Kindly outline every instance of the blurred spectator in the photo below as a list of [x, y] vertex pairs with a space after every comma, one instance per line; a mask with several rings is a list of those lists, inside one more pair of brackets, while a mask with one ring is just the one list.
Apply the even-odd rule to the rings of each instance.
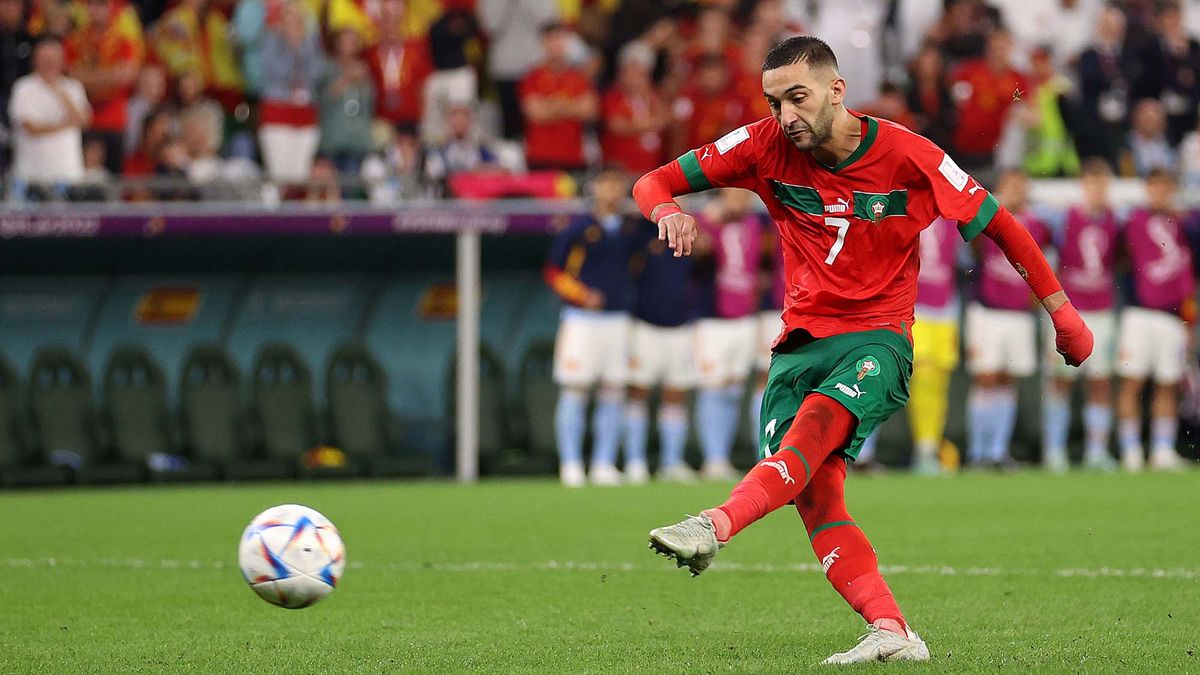
[[729, 66], [724, 57], [713, 54], [703, 58], [698, 65], [691, 83], [672, 104], [672, 113], [676, 124], [671, 128], [672, 135], [669, 155], [674, 157], [691, 148], [697, 148], [748, 122], [748, 112], [746, 103], [731, 86]]
[[937, 0], [896, 0], [896, 8], [894, 17], [892, 17], [895, 36], [899, 43], [899, 55], [906, 64], [917, 55], [930, 41], [930, 33], [938, 26], [944, 14], [944, 2]]
[[1200, 42], [1187, 34], [1180, 6], [1175, 2], [1165, 2], [1157, 13], [1158, 38], [1155, 44], [1155, 65], [1162, 78], [1162, 88], [1159, 97], [1165, 108], [1167, 119], [1167, 137], [1173, 146], [1178, 144], [1186, 133], [1195, 127], [1197, 122], [1197, 109], [1200, 104]]
[[1051, 57], [1056, 68], [1061, 68], [1086, 48], [1092, 40], [1098, 16], [1104, 5], [1104, 0], [1044, 0], [1033, 2], [1026, 0], [988, 0], [988, 4], [998, 9], [1004, 26], [1013, 34], [1015, 45], [1014, 61], [1022, 69], [1031, 68], [1034, 52], [1040, 47], [1049, 45]]
[[1194, 129], [1186, 135], [1179, 148], [1178, 155], [1180, 170], [1180, 175], [1182, 186], [1185, 192], [1193, 192], [1200, 189], [1200, 130]]
[[1066, 77], [1058, 74], [1054, 68], [1051, 51], [1047, 48], [1037, 48], [1031, 58], [1032, 70], [1029, 80], [1030, 89], [1015, 106], [997, 156], [997, 163], [1000, 168], [1005, 169], [1023, 166], [1032, 177], [1076, 176], [1080, 172], [1079, 159], [1062, 113], [1060, 104], [1072, 86]]
[[[341, 201], [341, 188], [339, 182], [339, 171], [332, 161], [323, 158], [315, 161], [309, 177], [305, 194], [305, 201], [312, 203], [336, 203]], [[349, 32], [354, 33], [349, 29], [343, 29], [342, 33]]]
[[741, 42], [743, 62], [734, 84], [746, 107], [746, 121], [761, 119], [772, 114], [763, 94], [762, 86], [761, 67], [767, 53], [777, 42], [766, 29], [755, 29], [745, 31]]
[[72, 29], [72, 18], [70, 12], [70, 6], [57, 0], [32, 0], [29, 4], [29, 12], [26, 27], [30, 35], [36, 38], [44, 36], [52, 36], [60, 39], [65, 38]]
[[519, 94], [519, 84], [541, 59], [539, 30], [544, 26], [558, 19], [559, 13], [556, 0], [479, 0], [477, 10], [480, 23], [488, 38], [489, 45], [488, 58], [489, 74], [497, 90], [502, 116], [502, 132], [505, 138], [518, 139], [523, 131], [522, 106]]
[[8, 114], [10, 93], [17, 80], [30, 72], [33, 47], [33, 40], [24, 27], [23, 0], [0, 0], [0, 175], [6, 174], [10, 161], [10, 148], [12, 141], [10, 120]]
[[985, 54], [988, 35], [995, 26], [988, 18], [988, 14], [982, 0], [946, 0], [946, 8], [942, 17], [929, 32], [928, 37], [937, 43], [952, 69], [959, 61], [982, 58]]
[[840, 73], [849, 84], [846, 90], [846, 106], [856, 109], [876, 99], [885, 75], [882, 60], [883, 51], [880, 41], [883, 35], [884, 20], [889, 4], [889, 0], [843, 0], [839, 2], [820, 3], [815, 22], [811, 28], [812, 34], [826, 41], [837, 56]]
[[123, 175], [129, 177], [138, 177], [152, 175], [161, 148], [172, 136], [176, 122], [172, 110], [164, 105], [153, 109], [144, 119], [139, 136], [139, 142], [134, 151], [127, 156], [123, 163]]
[[988, 37], [985, 57], [968, 61], [959, 66], [951, 75], [951, 92], [957, 104], [958, 122], [953, 134], [953, 146], [957, 153], [956, 159], [967, 171], [984, 168], [990, 165], [1009, 109], [1027, 90], [1026, 77], [1011, 67], [1012, 38], [1008, 33], [998, 29]]
[[521, 81], [519, 95], [525, 122], [525, 137], [526, 159], [530, 169], [583, 170], [585, 166], [583, 139], [584, 124], [595, 119], [598, 112], [598, 102], [596, 93], [587, 77], [568, 63], [567, 50], [571, 35], [570, 29], [561, 24], [550, 24], [543, 29], [541, 42], [544, 60]]
[[113, 0], [87, 0], [86, 21], [68, 36], [64, 43], [69, 73], [83, 84], [93, 107], [94, 114], [90, 132], [103, 139], [106, 146], [107, 167], [114, 173], [120, 172], [125, 149], [124, 145], [127, 117], [127, 104], [144, 56], [140, 24], [136, 26], [136, 36], [130, 26], [127, 11], [133, 8]]
[[422, 152], [418, 141], [414, 133], [405, 131], [397, 132], [389, 129], [390, 138], [381, 153], [371, 155], [363, 162], [361, 176], [368, 186], [368, 195], [371, 202], [376, 204], [389, 205], [420, 197], [423, 192], [420, 180]]
[[221, 105], [216, 101], [206, 96], [203, 87], [203, 81], [199, 74], [191, 71], [180, 74], [176, 82], [176, 99], [180, 117], [191, 117], [203, 120], [207, 125], [208, 134], [215, 146], [218, 150], [223, 144], [225, 115]]
[[1167, 124], [1164, 104], [1155, 99], [1143, 99], [1135, 106], [1132, 118], [1132, 128], [1128, 137], [1128, 162], [1125, 168], [1127, 174], [1130, 167], [1138, 177], [1146, 177], [1154, 170], [1176, 171], [1177, 157], [1166, 135]]
[[425, 81], [432, 69], [429, 42], [422, 38], [406, 38], [403, 29], [403, 19], [406, 6], [404, 0], [382, 0], [380, 7], [380, 41], [367, 52], [367, 59], [374, 81], [376, 100], [375, 114], [404, 131], [416, 130], [423, 110], [422, 94]]
[[[743, 33], [744, 37], [750, 34], [760, 34], [768, 50], [779, 42], [795, 34], [803, 33], [799, 26], [790, 23], [786, 13], [783, 0], [759, 0], [754, 6], [746, 29]], [[743, 38], [742, 44], [743, 50], [747, 49]], [[759, 59], [759, 69], [761, 66], [761, 59]]]
[[601, 139], [602, 153], [606, 164], [615, 165], [634, 175], [641, 175], [659, 166], [664, 158], [663, 132], [670, 119], [670, 111], [653, 86], [651, 75], [654, 64], [654, 54], [648, 46], [639, 42], [631, 42], [620, 52], [618, 78], [603, 97], [602, 108], [603, 131]]
[[189, 201], [197, 198], [197, 193], [189, 183], [187, 171], [190, 161], [186, 146], [180, 138], [170, 138], [161, 147], [154, 168], [154, 181], [150, 191], [152, 199], [156, 201]]
[[464, 8], [447, 9], [430, 28], [429, 38], [434, 71], [426, 81], [422, 119], [422, 137], [428, 142], [445, 138], [448, 131], [446, 121], [452, 102], [471, 100], [478, 96], [478, 79], [476, 71], [469, 59], [468, 51], [479, 44], [480, 30], [473, 14]]
[[99, 138], [93, 138], [84, 143], [83, 150], [83, 174], [78, 185], [69, 191], [74, 201], [106, 201], [114, 197], [112, 189], [112, 175], [105, 166], [105, 145]]
[[140, 71], [135, 89], [127, 104], [127, 120], [124, 141], [124, 148], [131, 153], [138, 148], [144, 121], [151, 111], [163, 104], [166, 97], [166, 72], [160, 65], [147, 64]]
[[1126, 20], [1120, 9], [1111, 6], [1104, 9], [1099, 17], [1094, 44], [1080, 55], [1078, 74], [1080, 86], [1078, 105], [1072, 124], [1078, 154], [1082, 157], [1100, 156], [1106, 159], [1112, 167], [1116, 167], [1122, 140], [1124, 136], [1129, 113], [1130, 69], [1129, 62], [1132, 56], [1125, 50]]
[[299, 7], [290, 4], [284, 6], [277, 24], [268, 26], [263, 42], [262, 62], [264, 77], [259, 134], [260, 147], [266, 172], [272, 181], [298, 183], [307, 180], [319, 140], [315, 94], [323, 63], [316, 31], [311, 28]]
[[448, 135], [445, 140], [425, 147], [425, 175], [432, 182], [441, 184], [457, 173], [499, 171], [515, 173], [521, 170], [519, 159], [482, 141], [475, 120], [474, 103], [467, 101], [452, 103], [447, 120]]
[[916, 126], [914, 130], [942, 147], [950, 147], [951, 136], [955, 125], [955, 107], [947, 81], [944, 59], [936, 44], [928, 41], [916, 55], [910, 66], [909, 75], [908, 107], [914, 114]]
[[155, 53], [173, 77], [181, 77], [190, 73], [200, 77], [200, 89], [220, 102], [230, 112], [242, 98], [243, 83], [230, 39], [230, 26], [226, 17], [215, 5], [217, 0], [183, 0], [166, 14], [150, 29], [150, 39]]
[[81, 129], [90, 123], [92, 114], [82, 83], [64, 75], [64, 56], [62, 44], [52, 37], [42, 40], [34, 49], [32, 61], [33, 72], [16, 80], [9, 104], [9, 115], [14, 131], [14, 150], [13, 177], [23, 183], [52, 185], [58, 188], [79, 181], [83, 175], [82, 140]]
[[233, 13], [231, 35], [235, 43], [239, 57], [239, 63], [245, 92], [248, 97], [255, 100], [261, 96], [264, 81], [263, 68], [263, 56], [264, 42], [268, 21], [268, 0], [239, 0]]
[[904, 92], [899, 86], [891, 82], [884, 82], [880, 88], [878, 98], [862, 107], [860, 111], [871, 116], [888, 120], [895, 122], [911, 130], [916, 131], [917, 125], [916, 118], [908, 108]]
[[740, 47], [734, 37], [735, 26], [728, 10], [720, 5], [713, 4], [704, 6], [698, 12], [692, 32], [692, 36], [687, 45], [684, 57], [693, 68], [698, 66], [701, 61], [710, 56], [722, 57], [733, 67], [738, 67], [742, 63]]
[[372, 148], [372, 113], [375, 109], [375, 92], [368, 67], [361, 57], [361, 45], [358, 33], [350, 29], [342, 29], [336, 36], [332, 58], [327, 67], [320, 92], [320, 138], [319, 151], [322, 157], [330, 160], [341, 174], [357, 175], [362, 161]]
[[[345, 30], [352, 30], [358, 35], [360, 44], [373, 44], [378, 38], [380, 19], [378, 0], [304, 0], [326, 32], [327, 43], [332, 44], [337, 34]], [[397, 22], [406, 27], [405, 16], [399, 16]]]

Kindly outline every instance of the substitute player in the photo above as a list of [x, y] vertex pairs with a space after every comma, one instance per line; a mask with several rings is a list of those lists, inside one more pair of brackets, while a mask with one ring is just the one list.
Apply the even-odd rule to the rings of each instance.
[[1108, 449], [1112, 425], [1111, 386], [1116, 331], [1114, 258], [1117, 246], [1118, 224], [1108, 196], [1111, 171], [1107, 162], [1100, 158], [1090, 158], [1083, 163], [1080, 179], [1084, 201], [1068, 210], [1060, 244], [1060, 275], [1065, 289], [1095, 336], [1095, 348], [1092, 355], [1080, 369], [1069, 368], [1053, 359], [1049, 369], [1053, 374], [1043, 401], [1044, 464], [1052, 470], [1061, 471], [1069, 466], [1066, 449], [1071, 416], [1070, 393], [1079, 373], [1086, 379], [1087, 402], [1083, 412], [1085, 435], [1084, 468], [1111, 471], [1116, 465]]
[[561, 389], [555, 412], [556, 437], [560, 459], [560, 479], [565, 486], [580, 487], [586, 482], [583, 461], [583, 441], [586, 428], [586, 410], [592, 389], [597, 389], [592, 425], [593, 437], [591, 481], [599, 485], [618, 485], [623, 478], [615, 466], [624, 416], [624, 389], [627, 385], [628, 347], [632, 293], [630, 265], [638, 229], [650, 226], [639, 218], [628, 217], [620, 213], [629, 182], [621, 172], [612, 170], [601, 173], [593, 183], [594, 199], [592, 214], [574, 219], [555, 238], [543, 273], [548, 286], [565, 301], [556, 341], [554, 359], [554, 379]]
[[[965, 340], [967, 368], [973, 379], [967, 407], [968, 439], [967, 457], [973, 467], [1004, 467], [1012, 464], [1009, 447], [1015, 426], [1018, 403], [1015, 379], [1034, 375], [1037, 367], [1038, 349], [1036, 317], [1030, 312], [1032, 303], [1025, 280], [1009, 261], [1007, 252], [991, 239], [978, 240], [979, 270], [974, 301], [968, 307], [965, 319]], [[997, 197], [1003, 205], [1019, 216], [1034, 240], [1041, 246], [1049, 243], [1048, 229], [1027, 213], [1027, 177], [1021, 170], [1008, 170], [998, 181]]]
[[1176, 178], [1164, 170], [1154, 170], [1146, 178], [1147, 207], [1131, 212], [1125, 233], [1125, 240], [1133, 270], [1133, 299], [1122, 312], [1119, 326], [1117, 372], [1121, 379], [1118, 396], [1119, 438], [1122, 466], [1129, 471], [1142, 471], [1145, 459], [1141, 436], [1141, 392], [1147, 380], [1153, 379], [1154, 389], [1151, 404], [1151, 468], [1170, 471], [1186, 465], [1175, 449], [1178, 426], [1177, 386], [1187, 365], [1193, 357], [1191, 326], [1196, 314], [1195, 289], [1191, 253], [1187, 246], [1180, 217], [1174, 206]]
[[707, 480], [735, 480], [740, 476], [730, 461], [739, 421], [744, 387], [753, 367], [758, 343], [759, 259], [762, 246], [763, 222], [750, 208], [753, 194], [745, 190], [729, 189], [722, 191], [700, 223], [700, 244], [706, 256], [711, 254], [712, 272], [711, 287], [695, 329], [695, 353], [698, 391], [696, 399], [697, 429], [704, 459], [700, 474]]
[[1013, 216], [934, 144], [894, 124], [855, 113], [844, 106], [846, 87], [829, 46], [814, 37], [800, 36], [781, 42], [766, 55], [762, 71], [764, 93], [774, 116], [738, 129], [640, 178], [633, 192], [640, 206], [679, 256], [690, 254], [697, 223], [673, 201], [673, 196], [728, 185], [757, 191], [780, 231], [788, 282], [784, 333], [776, 343], [763, 405], [763, 459], [744, 478], [724, 504], [650, 533], [651, 547], [699, 575], [738, 531], [793, 500], [828, 579], [849, 604], [869, 622], [870, 630], [854, 648], [826, 659], [828, 663], [929, 659], [929, 649], [908, 624], [881, 575], [873, 548], [847, 512], [844, 497], [846, 464], [877, 425], [906, 402], [912, 361], [911, 327], [916, 289], [919, 233], [938, 216], [959, 222], [960, 233], [969, 240], [982, 232], [999, 243], [1050, 312], [1059, 335], [1059, 348], [1070, 363], [1082, 363], [1093, 347], [1090, 332], [1068, 300], [1035, 241]]
[[652, 388], [662, 386], [657, 422], [660, 457], [657, 479], [686, 483], [695, 480], [695, 472], [685, 462], [684, 455], [688, 431], [687, 393], [694, 386], [692, 300], [690, 259], [675, 258], [668, 246], [647, 227], [634, 258], [634, 274], [636, 298], [634, 302], [628, 398], [625, 433], [625, 477], [629, 483], [643, 483], [648, 477], [646, 455], [649, 421], [647, 401]]

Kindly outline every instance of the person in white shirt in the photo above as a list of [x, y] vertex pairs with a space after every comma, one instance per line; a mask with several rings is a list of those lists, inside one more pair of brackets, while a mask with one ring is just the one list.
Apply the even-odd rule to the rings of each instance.
[[9, 105], [9, 112], [15, 134], [15, 144], [13, 176], [20, 183], [54, 188], [61, 191], [65, 186], [79, 182], [83, 177], [82, 129], [90, 124], [92, 112], [83, 87], [79, 82], [64, 75], [64, 58], [62, 44], [54, 39], [44, 39], [35, 46], [33, 57], [33, 72], [19, 79], [14, 85]]

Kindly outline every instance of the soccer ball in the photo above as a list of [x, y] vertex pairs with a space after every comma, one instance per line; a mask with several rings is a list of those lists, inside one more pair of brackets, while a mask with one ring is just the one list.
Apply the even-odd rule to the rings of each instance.
[[337, 529], [324, 515], [303, 505], [287, 504], [270, 508], [255, 517], [243, 533], [239, 548], [239, 565], [245, 579], [252, 589], [267, 602], [290, 609], [304, 608], [316, 603], [332, 591], [343, 573], [345, 565], [345, 547]]

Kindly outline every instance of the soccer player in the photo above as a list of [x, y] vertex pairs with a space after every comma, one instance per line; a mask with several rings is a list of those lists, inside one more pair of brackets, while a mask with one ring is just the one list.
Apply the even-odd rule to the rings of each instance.
[[[1012, 464], [1009, 446], [1015, 425], [1017, 410], [1017, 393], [1013, 380], [1035, 374], [1037, 366], [1038, 345], [1036, 319], [1030, 312], [1031, 302], [1026, 281], [1010, 261], [1011, 256], [989, 237], [978, 242], [979, 273], [975, 301], [967, 308], [965, 332], [967, 367], [972, 377], [972, 386], [968, 401], [968, 461], [974, 467], [992, 466], [1004, 467]], [[1027, 177], [1021, 170], [1008, 170], [999, 178], [997, 193], [1000, 202], [1021, 218], [1033, 240], [1039, 245], [1045, 245], [1049, 239], [1048, 231], [1041, 223], [1024, 212], [1027, 206]]]
[[1111, 387], [1116, 328], [1114, 259], [1117, 246], [1118, 223], [1108, 197], [1111, 170], [1105, 159], [1091, 158], [1083, 163], [1080, 180], [1083, 191], [1083, 202], [1068, 209], [1060, 247], [1060, 273], [1063, 285], [1095, 337], [1095, 349], [1091, 358], [1079, 369], [1072, 369], [1059, 363], [1051, 364], [1053, 376], [1043, 401], [1044, 464], [1053, 471], [1064, 471], [1068, 465], [1066, 448], [1070, 421], [1070, 393], [1078, 375], [1082, 374], [1086, 381], [1087, 401], [1083, 413], [1085, 432], [1085, 449], [1083, 461], [1084, 468], [1110, 471], [1116, 466], [1108, 448], [1112, 427]]
[[1146, 178], [1147, 207], [1131, 212], [1125, 233], [1125, 241], [1133, 271], [1133, 297], [1120, 316], [1116, 372], [1121, 378], [1118, 395], [1119, 437], [1122, 466], [1129, 471], [1141, 471], [1145, 461], [1141, 435], [1141, 392], [1148, 379], [1153, 379], [1155, 385], [1151, 402], [1151, 469], [1174, 470], [1185, 466], [1175, 448], [1178, 425], [1176, 388], [1194, 352], [1191, 326], [1196, 314], [1195, 289], [1191, 255], [1184, 236], [1181, 219], [1174, 205], [1176, 178], [1164, 170], [1154, 170]]
[[672, 251], [647, 226], [634, 258], [634, 276], [637, 297], [634, 303], [628, 398], [625, 433], [625, 479], [634, 485], [648, 480], [646, 454], [649, 420], [647, 399], [654, 386], [662, 385], [657, 418], [660, 457], [657, 479], [675, 482], [695, 481], [695, 472], [685, 462], [684, 455], [688, 431], [687, 393], [694, 385], [691, 267], [690, 259], [675, 258]]
[[919, 233], [938, 216], [959, 222], [960, 233], [969, 240], [982, 232], [999, 243], [1051, 314], [1064, 356], [1070, 363], [1081, 364], [1091, 351], [1091, 334], [1066, 297], [1035, 241], [1013, 216], [933, 143], [892, 123], [857, 114], [844, 106], [847, 85], [828, 46], [816, 38], [798, 35], [773, 47], [762, 67], [763, 90], [774, 116], [743, 127], [643, 176], [633, 190], [639, 206], [679, 256], [690, 254], [697, 231], [695, 219], [681, 210], [672, 197], [715, 187], [744, 187], [758, 193], [780, 231], [788, 283], [783, 333], [776, 343], [763, 405], [761, 437], [765, 456], [734, 489], [726, 503], [650, 533], [650, 546], [698, 575], [741, 529], [793, 500], [826, 575], [839, 594], [870, 623], [870, 630], [854, 648], [828, 658], [828, 663], [929, 659], [929, 649], [909, 625], [879, 572], [874, 549], [846, 511], [844, 488], [847, 461], [854, 458], [862, 441], [884, 419], [905, 404], [912, 357], [910, 334], [916, 290]]
[[618, 485], [623, 478], [616, 465], [624, 416], [623, 406], [628, 366], [629, 313], [632, 299], [630, 264], [639, 227], [648, 227], [641, 219], [622, 215], [621, 209], [629, 183], [621, 172], [611, 170], [601, 173], [594, 182], [594, 201], [591, 215], [575, 219], [555, 237], [543, 275], [549, 287], [565, 301], [555, 345], [554, 378], [560, 389], [555, 415], [556, 438], [560, 459], [559, 475], [564, 486], [581, 487], [586, 481], [583, 463], [583, 440], [586, 428], [586, 411], [591, 390], [598, 387], [592, 422], [593, 441], [590, 477], [594, 485]]
[[699, 246], [711, 257], [713, 278], [706, 297], [700, 300], [702, 317], [697, 321], [695, 331], [695, 350], [698, 392], [696, 400], [697, 427], [704, 459], [700, 475], [707, 480], [736, 480], [740, 475], [729, 461], [741, 413], [742, 392], [755, 362], [755, 350], [758, 344], [759, 258], [761, 254], [763, 223], [749, 208], [753, 194], [745, 190], [727, 188], [712, 205], [710, 216], [701, 219]]

